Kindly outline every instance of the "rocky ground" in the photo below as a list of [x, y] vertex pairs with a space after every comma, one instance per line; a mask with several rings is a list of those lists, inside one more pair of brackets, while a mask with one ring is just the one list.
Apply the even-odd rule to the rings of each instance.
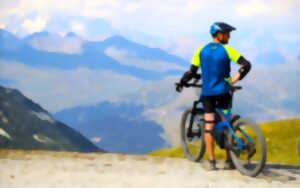
[[[274, 164], [268, 164], [262, 173], [257, 177], [253, 178], [241, 175], [238, 171], [234, 170], [226, 171], [227, 170], [207, 171], [207, 162], [197, 163], [190, 162], [185, 159], [169, 158], [165, 158], [146, 156], [139, 156], [120, 154], [95, 153], [87, 154], [72, 152], [27, 151], [17, 150], [0, 150], [0, 187], [7, 188], [16, 188], [23, 187], [30, 188], [35, 187], [39, 188], [46, 187], [53, 188], [57, 187], [66, 188], [84, 188], [108, 188], [112, 187], [121, 188], [145, 188], [149, 187], [176, 188], [181, 188], [208, 187], [215, 188], [220, 187], [224, 188], [228, 187], [232, 188], [237, 187], [251, 187], [255, 188], [266, 187], [276, 187], [280, 188], [291, 187], [299, 188], [300, 182], [300, 167]], [[218, 160], [218, 167], [222, 170], [223, 162]]]

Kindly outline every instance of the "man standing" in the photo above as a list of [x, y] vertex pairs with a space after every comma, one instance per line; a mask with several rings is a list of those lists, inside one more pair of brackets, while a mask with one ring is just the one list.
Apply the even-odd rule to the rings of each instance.
[[[235, 30], [235, 28], [223, 22], [216, 22], [211, 26], [210, 31], [213, 41], [204, 46], [200, 46], [196, 51], [192, 59], [190, 70], [184, 74], [176, 88], [177, 91], [181, 91], [185, 84], [194, 77], [198, 77], [197, 71], [200, 66], [202, 74], [202, 88], [201, 99], [203, 104], [205, 124], [205, 142], [209, 156], [211, 170], [216, 170], [216, 163], [214, 153], [214, 139], [212, 135], [212, 132], [214, 128], [215, 116], [215, 108], [228, 109], [232, 104], [232, 96], [230, 92], [230, 85], [232, 85], [244, 78], [251, 68], [251, 64], [236, 50], [227, 44], [229, 40], [231, 31]], [[230, 72], [230, 64], [231, 60], [241, 66], [239, 70], [231, 79]], [[225, 168], [231, 169], [233, 166], [228, 149], [226, 152], [226, 159]]]

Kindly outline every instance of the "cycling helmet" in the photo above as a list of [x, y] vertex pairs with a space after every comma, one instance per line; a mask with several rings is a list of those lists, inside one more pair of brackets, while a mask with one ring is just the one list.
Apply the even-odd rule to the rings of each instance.
[[223, 22], [216, 22], [210, 27], [210, 31], [211, 35], [215, 35], [218, 32], [222, 32], [222, 33], [226, 32], [230, 32], [234, 30], [235, 30], [237, 29], [232, 26], [230, 26], [230, 25]]

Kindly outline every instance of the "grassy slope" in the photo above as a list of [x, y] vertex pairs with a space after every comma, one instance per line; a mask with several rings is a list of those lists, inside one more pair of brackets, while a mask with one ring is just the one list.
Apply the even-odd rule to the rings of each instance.
[[[300, 118], [296, 119], [282, 120], [264, 123], [258, 124], [263, 133], [267, 146], [267, 162], [286, 164], [300, 165], [300, 158], [297, 152], [297, 143], [300, 136]], [[184, 157], [183, 151], [181, 147], [177, 147], [175, 148], [169, 148], [151, 152], [148, 154], [154, 156], [177, 157]], [[225, 159], [225, 151], [219, 149], [216, 145], [216, 159]], [[207, 159], [207, 152], [204, 157], [204, 159]]]

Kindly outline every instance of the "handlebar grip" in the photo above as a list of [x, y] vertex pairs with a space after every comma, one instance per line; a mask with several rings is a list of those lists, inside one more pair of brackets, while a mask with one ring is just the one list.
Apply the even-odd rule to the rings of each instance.
[[242, 89], [242, 86], [234, 86], [232, 87], [236, 90], [238, 90]]

